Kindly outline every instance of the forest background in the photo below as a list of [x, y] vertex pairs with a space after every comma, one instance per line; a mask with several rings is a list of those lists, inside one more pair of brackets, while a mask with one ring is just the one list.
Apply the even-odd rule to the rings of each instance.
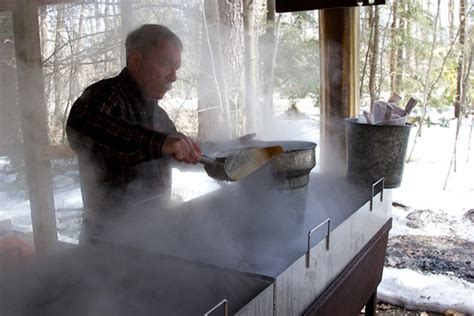
[[[39, 10], [45, 96], [48, 110], [50, 144], [66, 144], [64, 124], [72, 104], [86, 86], [95, 81], [115, 75], [124, 65], [123, 41], [127, 33], [138, 25], [145, 23], [160, 23], [168, 26], [182, 38], [184, 45], [183, 65], [173, 91], [161, 104], [170, 114], [182, 131], [201, 140], [225, 139], [264, 129], [278, 113], [274, 99], [286, 99], [285, 110], [298, 110], [298, 102], [303, 99], [310, 100], [315, 107], [320, 107], [318, 11], [274, 14], [274, 0], [137, 1], [127, 0], [87, 0], [72, 3], [41, 6]], [[362, 7], [360, 11], [360, 77], [361, 107], [366, 106], [381, 98], [386, 100], [394, 90], [406, 99], [410, 96], [416, 97], [420, 105], [413, 118], [417, 122], [447, 124], [449, 122], [433, 122], [431, 113], [452, 110], [452, 119], [466, 117], [472, 109], [473, 96], [472, 85], [473, 18], [467, 0], [397, 0], [381, 6]], [[2, 103], [2, 114], [0, 120], [0, 144], [21, 143], [20, 113], [17, 104], [13, 28], [10, 12], [1, 12], [0, 17], [0, 92]]]

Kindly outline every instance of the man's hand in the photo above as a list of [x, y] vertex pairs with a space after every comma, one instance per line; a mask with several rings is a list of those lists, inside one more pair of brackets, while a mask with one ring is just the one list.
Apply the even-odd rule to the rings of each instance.
[[170, 135], [166, 137], [166, 138], [164, 143], [162, 147], [162, 153], [171, 156], [178, 161], [181, 162], [196, 164], [199, 160], [201, 156], [201, 150], [197, 144], [192, 141], [189, 137], [178, 135]]

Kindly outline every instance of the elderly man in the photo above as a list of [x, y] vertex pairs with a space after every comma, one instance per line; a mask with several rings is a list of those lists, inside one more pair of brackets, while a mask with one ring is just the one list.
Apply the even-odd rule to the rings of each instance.
[[126, 40], [127, 65], [118, 76], [97, 82], [88, 87], [72, 106], [67, 123], [67, 134], [72, 149], [78, 154], [81, 188], [85, 212], [80, 242], [88, 240], [110, 220], [126, 212], [130, 212], [134, 203], [151, 196], [159, 196], [165, 201], [170, 198], [171, 186], [171, 169], [169, 165], [170, 156], [180, 162], [195, 163], [200, 159], [201, 150], [191, 139], [178, 132], [167, 114], [157, 103], [171, 88], [181, 64], [182, 43], [174, 33], [164, 26], [148, 24], [140, 27], [129, 34]]

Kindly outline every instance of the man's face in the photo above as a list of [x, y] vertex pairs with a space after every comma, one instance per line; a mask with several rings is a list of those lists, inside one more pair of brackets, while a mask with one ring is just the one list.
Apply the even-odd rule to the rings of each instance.
[[150, 99], [162, 99], [168, 90], [170, 90], [173, 82], [177, 81], [177, 71], [181, 65], [181, 48], [173, 42], [168, 40], [162, 40], [158, 47], [154, 47], [144, 54], [137, 53], [136, 60], [131, 64], [130, 70], [137, 81], [146, 97]]

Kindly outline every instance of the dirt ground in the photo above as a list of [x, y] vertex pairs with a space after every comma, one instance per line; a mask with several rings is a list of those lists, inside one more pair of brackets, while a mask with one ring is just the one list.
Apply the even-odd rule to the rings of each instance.
[[[407, 268], [424, 273], [429, 273], [455, 276], [469, 282], [474, 282], [474, 263], [472, 262], [474, 257], [474, 243], [454, 236], [448, 237], [443, 237], [439, 236], [435, 237], [415, 235], [407, 235], [389, 238], [385, 263], [385, 267]], [[409, 310], [399, 306], [395, 306], [384, 302], [377, 303], [377, 315], [382, 316], [463, 316], [466, 315], [452, 311], [447, 311], [443, 314], [426, 311]], [[449, 222], [449, 217], [442, 214], [436, 214], [429, 210], [412, 210], [411, 212], [407, 212], [408, 226], [414, 228], [424, 225], [428, 222], [438, 221]], [[465, 216], [465, 220], [474, 221], [474, 209], [468, 211]], [[404, 208], [406, 206], [394, 203], [393, 207], [399, 207]], [[365, 315], [364, 308], [359, 315]]]
[[[396, 306], [382, 302], [379, 302], [377, 305], [376, 315], [379, 316], [464, 316], [464, 314], [457, 313], [453, 312], [447, 312], [443, 314], [433, 312], [419, 311], [409, 310], [402, 307]], [[365, 310], [363, 309], [359, 315], [365, 315]]]
[[443, 237], [413, 236], [398, 236], [389, 240], [385, 262], [385, 267], [408, 268], [420, 272], [455, 276], [469, 282], [474, 282], [474, 264], [472, 261], [474, 257], [474, 243], [454, 237]]

